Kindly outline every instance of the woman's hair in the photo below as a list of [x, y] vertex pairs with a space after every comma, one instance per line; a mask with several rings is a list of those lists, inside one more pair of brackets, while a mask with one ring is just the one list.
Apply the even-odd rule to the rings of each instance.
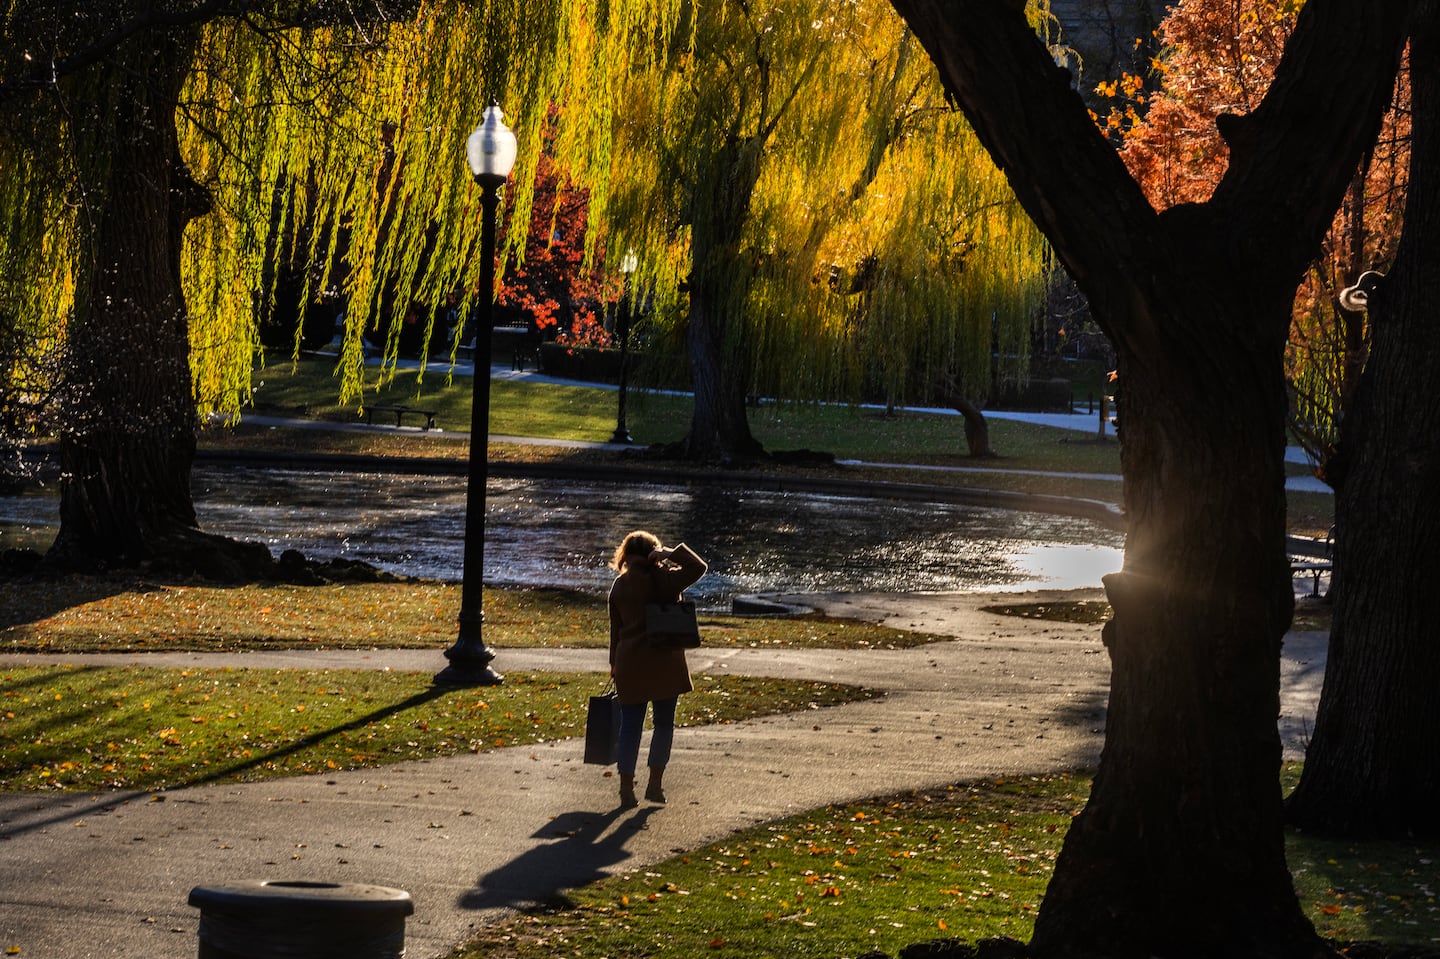
[[661, 540], [653, 534], [642, 530], [637, 530], [627, 535], [616, 550], [609, 565], [617, 571], [622, 571], [627, 563], [634, 558], [647, 558], [652, 551], [662, 548]]

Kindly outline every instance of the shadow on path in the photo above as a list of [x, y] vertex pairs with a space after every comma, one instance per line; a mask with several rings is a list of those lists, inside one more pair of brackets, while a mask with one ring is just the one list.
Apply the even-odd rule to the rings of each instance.
[[607, 813], [571, 812], [556, 817], [534, 832], [531, 838], [552, 841], [539, 845], [479, 878], [475, 888], [459, 897], [458, 905], [464, 909], [523, 908], [539, 905], [569, 905], [562, 892], [586, 885], [607, 876], [606, 868], [627, 860], [631, 855], [625, 848], [627, 842], [647, 826], [648, 819], [661, 808], [651, 806], [628, 812], [620, 807]]

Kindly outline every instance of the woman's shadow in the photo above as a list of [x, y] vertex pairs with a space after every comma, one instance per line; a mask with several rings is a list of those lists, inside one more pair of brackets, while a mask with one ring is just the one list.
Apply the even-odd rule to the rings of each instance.
[[509, 908], [521, 909], [541, 905], [567, 906], [570, 902], [561, 893], [605, 877], [605, 868], [628, 859], [625, 844], [660, 807], [645, 807], [626, 817], [627, 810], [619, 808], [607, 813], [577, 812], [565, 813], [548, 822], [531, 835], [534, 839], [549, 840], [479, 878], [476, 888], [460, 896], [459, 905], [466, 909]]

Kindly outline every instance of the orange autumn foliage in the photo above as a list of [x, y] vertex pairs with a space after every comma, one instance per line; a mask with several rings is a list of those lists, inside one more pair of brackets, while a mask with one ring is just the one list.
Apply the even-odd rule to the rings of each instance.
[[[1115, 139], [1122, 159], [1157, 209], [1208, 199], [1228, 167], [1228, 149], [1218, 131], [1215, 118], [1224, 114], [1243, 115], [1254, 109], [1265, 94], [1304, 0], [1182, 0], [1156, 31], [1161, 53], [1153, 60], [1150, 78], [1127, 76], [1096, 88], [1111, 108], [1096, 121]], [[1368, 351], [1369, 335], [1364, 316], [1341, 312], [1336, 297], [1365, 270], [1387, 270], [1399, 238], [1407, 179], [1410, 124], [1408, 68], [1403, 67], [1394, 98], [1378, 138], [1296, 296], [1287, 363], [1292, 386], [1294, 430], [1316, 462], [1321, 477], [1338, 440], [1339, 423], [1355, 389]]]

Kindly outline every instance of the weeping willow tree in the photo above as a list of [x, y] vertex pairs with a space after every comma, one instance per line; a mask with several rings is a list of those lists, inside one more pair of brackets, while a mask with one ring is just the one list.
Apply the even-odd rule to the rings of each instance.
[[662, 337], [684, 338], [696, 403], [682, 455], [699, 460], [743, 461], [763, 454], [746, 417], [747, 396], [857, 397], [869, 390], [890, 397], [925, 395], [942, 383], [982, 396], [989, 382], [992, 329], [1018, 353], [1040, 295], [1045, 245], [984, 153], [946, 105], [935, 73], [889, 7], [776, 0], [763, 3], [687, 3], [666, 60], [634, 70], [622, 95], [604, 237], [608, 251], [636, 250], [642, 266], [635, 280], [653, 291]]
[[[571, 168], [606, 169], [612, 65], [636, 60], [619, 49], [637, 37], [663, 45], [671, 25], [670, 3], [561, 0], [520, 11], [512, 4], [219, 2], [199, 6], [130, 0], [102, 5], [67, 0], [8, 5], [0, 24], [0, 263], [8, 268], [0, 309], [7, 327], [61, 344], [64, 362], [43, 375], [61, 391], [52, 411], [63, 467], [60, 531], [47, 559], [58, 567], [163, 561], [225, 573], [270, 560], [266, 551], [209, 537], [198, 529], [189, 486], [197, 413], [232, 412], [248, 398], [256, 319], [276, 293], [266, 254], [285, 247], [319, 265], [307, 274], [318, 284], [341, 275], [349, 306], [341, 382], [350, 394], [360, 387], [361, 332], [386, 302], [439, 301], [455, 291], [477, 295], [479, 204], [462, 166], [463, 142], [491, 97], [507, 100], [524, 150], [509, 201], [523, 217], [548, 103], [585, 103], [556, 142]], [[340, 275], [328, 268], [337, 256], [346, 264]]]
[[[65, 492], [61, 504], [62, 529], [53, 553], [87, 558], [100, 541], [134, 544], [152, 532], [196, 525], [188, 485], [194, 438], [189, 392], [184, 304], [179, 292], [178, 241], [189, 221], [209, 208], [209, 200], [180, 163], [173, 116], [199, 33], [194, 21], [179, 13], [165, 18], [164, 42], [116, 27], [110, 15], [120, 11], [121, 19], [155, 12], [37, 4], [11, 5], [4, 20], [5, 77], [3, 162], [5, 235], [3, 259], [21, 272], [6, 292], [21, 328], [49, 331], [64, 343], [56, 406]], [[28, 203], [55, 217], [39, 223], [22, 211]]]
[[932, 104], [919, 110], [911, 133], [892, 151], [866, 196], [854, 204], [828, 244], [828, 261], [852, 265], [825, 288], [846, 318], [852, 353], [865, 361], [864, 393], [883, 399], [888, 406], [905, 403], [944, 404], [965, 414], [971, 455], [989, 455], [988, 432], [979, 408], [998, 380], [1023, 378], [1028, 364], [1029, 331], [1046, 294], [1048, 247], [960, 116]]
[[[60, 306], [71, 297], [66, 251], [54, 249], [44, 226], [63, 212], [63, 196], [53, 196], [48, 203], [29, 203], [22, 190], [17, 192], [18, 178], [0, 177], [0, 207], [13, 214], [0, 227], [0, 491], [19, 488], [34, 468], [25, 455], [28, 445], [43, 429], [43, 414], [58, 384], [55, 335], [37, 317], [59, 315]], [[29, 283], [25, 271], [31, 263], [51, 263], [56, 267], [37, 284]], [[28, 248], [5, 242], [7, 236], [41, 237], [39, 248]]]
[[[528, 223], [542, 145], [589, 191], [592, 208], [604, 210], [610, 153], [610, 131], [620, 64], [645, 60], [673, 29], [673, 7], [663, 0], [598, 3], [570, 0], [519, 13], [506, 4], [423, 3], [412, 19], [367, 36], [362, 56], [355, 56], [355, 35], [334, 28], [312, 31], [303, 39], [307, 59], [280, 59], [259, 72], [272, 40], [233, 23], [212, 32], [213, 60], [234, 66], [233, 73], [196, 76], [197, 100], [214, 106], [214, 114], [187, 126], [185, 144], [195, 144], [194, 164], [249, 207], [230, 219], [216, 217], [190, 232], [186, 252], [201, 298], [216, 306], [212, 314], [197, 316], [196, 355], [207, 349], [223, 353], [233, 342], [231, 320], [255, 291], [241, 283], [230, 299], [217, 295], [235, 275], [258, 276], [280, 235], [308, 271], [303, 299], [313, 300], [322, 284], [338, 284], [347, 312], [340, 375], [343, 396], [360, 395], [365, 334], [378, 334], [384, 345], [385, 375], [394, 374], [398, 331], [388, 313], [414, 303], [431, 311], [453, 297], [468, 301], [490, 293], [479, 289], [479, 196], [463, 166], [464, 141], [490, 101], [502, 103], [521, 149], [506, 195], [506, 219]], [[235, 362], [208, 365], [215, 375], [248, 370], [254, 344], [245, 344]], [[222, 401], [244, 396], [244, 382], [219, 383], [211, 394]], [[242, 165], [227, 153], [238, 140], [247, 143]], [[510, 231], [511, 256], [523, 246], [524, 231]], [[237, 226], [250, 234], [239, 244], [233, 236]], [[435, 332], [432, 311], [425, 345]], [[328, 69], [314, 70], [317, 55]]]

